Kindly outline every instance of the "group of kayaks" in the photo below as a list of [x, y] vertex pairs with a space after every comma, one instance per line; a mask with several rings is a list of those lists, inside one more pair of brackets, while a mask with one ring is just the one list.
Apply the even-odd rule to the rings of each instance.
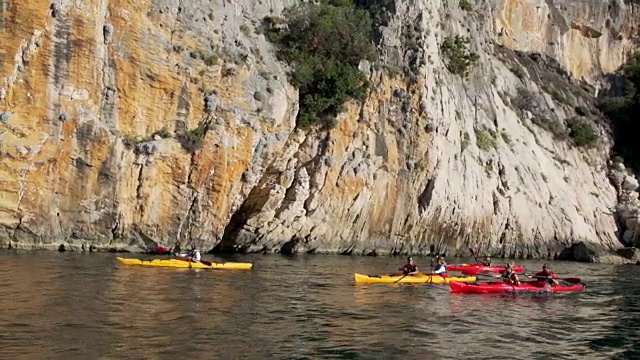
[[[478, 282], [478, 277], [483, 275], [500, 273], [505, 271], [505, 266], [488, 266], [480, 264], [460, 264], [456, 265], [446, 265], [447, 272], [461, 272], [464, 276], [457, 276], [419, 273], [413, 274], [369, 275], [355, 273], [355, 284], [449, 284], [452, 293], [480, 294], [514, 292], [567, 292], [584, 290], [585, 286], [578, 278], [557, 279], [566, 284], [551, 285], [545, 281], [536, 280], [532, 281], [522, 281], [517, 285], [501, 281]], [[119, 262], [126, 265], [196, 269], [212, 269], [245, 270], [252, 269], [252, 263], [234, 262], [225, 262], [195, 261], [190, 258], [179, 257], [171, 258], [142, 260], [144, 259], [116, 257]], [[526, 269], [521, 266], [516, 266], [512, 268], [516, 272], [522, 272]]]
[[[478, 276], [501, 273], [505, 271], [505, 266], [488, 266], [480, 264], [461, 264], [457, 265], [447, 265], [447, 271], [462, 272], [463, 276], [440, 275], [419, 273], [408, 275], [403, 274], [381, 275], [367, 275], [355, 273], [355, 284], [395, 284], [399, 283], [414, 284], [449, 284], [452, 293], [480, 294], [512, 292], [568, 292], [584, 290], [585, 286], [578, 278], [557, 279], [566, 284], [551, 285], [545, 281], [538, 280], [530, 281], [522, 281], [517, 285], [501, 281], [478, 282]], [[513, 271], [520, 273], [524, 272], [525, 268], [521, 266], [514, 266]]]

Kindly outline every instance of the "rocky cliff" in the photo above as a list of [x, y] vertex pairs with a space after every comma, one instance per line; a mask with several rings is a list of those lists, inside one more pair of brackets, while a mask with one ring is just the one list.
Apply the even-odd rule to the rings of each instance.
[[[287, 66], [275, 58], [273, 47], [259, 29], [264, 16], [277, 16], [296, 1], [71, 0], [0, 0], [0, 226], [2, 243], [25, 248], [90, 245], [136, 250], [179, 240], [216, 251], [329, 252], [361, 254], [412, 253], [467, 253], [469, 246], [509, 256], [552, 257], [579, 240], [595, 249], [612, 249], [620, 245], [619, 223], [613, 213], [620, 200], [620, 190], [633, 188], [623, 173], [612, 183], [608, 164], [610, 137], [593, 104], [605, 74], [616, 70], [633, 49], [639, 19], [624, 1], [523, 0], [459, 1], [387, 1], [388, 21], [379, 27], [380, 64], [360, 63], [373, 86], [365, 102], [350, 102], [332, 130], [296, 128], [298, 93], [287, 81]], [[451, 71], [442, 43], [455, 34], [470, 38], [469, 47], [479, 58], [466, 77]], [[563, 132], [577, 116], [587, 119], [599, 132], [597, 147], [578, 146]], [[406, 76], [390, 76], [390, 66], [404, 68]]]

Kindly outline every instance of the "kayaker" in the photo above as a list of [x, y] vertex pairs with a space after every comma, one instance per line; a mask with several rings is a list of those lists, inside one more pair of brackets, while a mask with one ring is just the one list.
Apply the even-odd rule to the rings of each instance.
[[413, 260], [410, 256], [407, 259], [407, 264], [405, 264], [402, 268], [398, 269], [401, 270], [404, 275], [410, 275], [418, 273], [418, 269]]
[[557, 276], [551, 271], [546, 263], [542, 265], [542, 270], [531, 277], [529, 278], [535, 278], [539, 281], [544, 281], [548, 283], [553, 286], [555, 286], [559, 285], [558, 281], [556, 280]]
[[179, 240], [176, 240], [176, 241], [171, 250], [172, 253], [175, 254], [179, 254], [181, 250], [181, 245]]
[[520, 285], [520, 283], [519, 279], [517, 275], [513, 270], [513, 264], [509, 263], [508, 263], [505, 268], [505, 272], [500, 275], [493, 276], [497, 278], [502, 278], [504, 282], [515, 285]]
[[488, 256], [486, 257], [485, 257], [482, 263], [485, 266], [491, 266], [491, 260], [489, 256]]
[[433, 274], [437, 274], [443, 276], [441, 277], [446, 277], [448, 276], [446, 266], [446, 262], [444, 258], [445, 257], [440, 256], [437, 258], [437, 262], [434, 267]]
[[201, 260], [201, 255], [199, 250], [195, 248], [194, 248], [184, 256], [195, 262], [200, 262]]

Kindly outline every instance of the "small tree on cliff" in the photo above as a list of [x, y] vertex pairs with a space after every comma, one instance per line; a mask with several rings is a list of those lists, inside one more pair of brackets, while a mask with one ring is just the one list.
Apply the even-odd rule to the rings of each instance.
[[367, 96], [368, 84], [366, 77], [357, 67], [362, 59], [375, 60], [375, 49], [372, 42], [372, 30], [370, 14], [365, 10], [358, 9], [348, 0], [330, 0], [318, 4], [312, 3], [304, 3], [285, 10], [283, 18], [266, 17], [263, 23], [267, 38], [277, 46], [279, 58], [287, 62], [292, 67], [289, 76], [291, 83], [299, 89], [300, 97], [300, 109], [297, 120], [297, 126], [302, 127], [320, 122], [329, 126], [349, 99], [363, 100]]

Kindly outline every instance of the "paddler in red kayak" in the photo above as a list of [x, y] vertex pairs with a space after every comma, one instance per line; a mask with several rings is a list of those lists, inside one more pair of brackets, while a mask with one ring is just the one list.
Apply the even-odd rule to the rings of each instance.
[[544, 281], [548, 283], [553, 286], [555, 286], [559, 285], [558, 280], [557, 282], [557, 277], [549, 268], [547, 264], [543, 264], [542, 269], [543, 270], [537, 273], [532, 276], [529, 276], [529, 278], [535, 278], [539, 281]]
[[504, 282], [514, 285], [520, 285], [520, 283], [519, 279], [517, 275], [513, 270], [513, 264], [509, 262], [506, 266], [504, 273], [497, 275], [493, 276], [497, 278], [502, 278]]
[[407, 259], [407, 264], [406, 264], [398, 270], [401, 270], [404, 275], [410, 275], [418, 273], [418, 269], [413, 260], [410, 256]]

